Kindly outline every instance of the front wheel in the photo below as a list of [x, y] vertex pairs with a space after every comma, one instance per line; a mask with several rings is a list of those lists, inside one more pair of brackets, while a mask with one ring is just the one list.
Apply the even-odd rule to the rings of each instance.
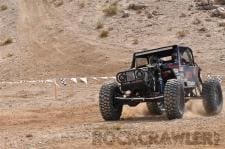
[[184, 91], [182, 83], [179, 80], [175, 79], [171, 79], [166, 82], [164, 93], [164, 103], [166, 112], [168, 119], [179, 119], [183, 117], [185, 104], [184, 95]]
[[203, 95], [203, 105], [205, 110], [207, 114], [212, 115], [213, 115], [217, 114], [221, 112], [223, 107], [223, 96], [221, 86], [219, 81], [215, 79], [210, 79], [203, 83], [202, 97]]
[[110, 82], [103, 85], [100, 90], [99, 97], [99, 105], [101, 114], [104, 120], [109, 121], [119, 120], [121, 116], [123, 105], [117, 100], [114, 98], [120, 94], [120, 91], [118, 86], [116, 82]]

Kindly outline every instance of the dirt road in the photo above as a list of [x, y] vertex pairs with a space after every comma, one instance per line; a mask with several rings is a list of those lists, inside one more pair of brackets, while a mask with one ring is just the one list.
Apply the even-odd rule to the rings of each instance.
[[[78, 148], [82, 147], [89, 148], [103, 148], [107, 147], [112, 148], [118, 147], [125, 148], [145, 148], [146, 146], [154, 148], [175, 147], [190, 148], [209, 147], [224, 148], [225, 130], [224, 120], [225, 116], [224, 112], [217, 116], [210, 117], [205, 115], [200, 101], [189, 102], [186, 106], [186, 111], [183, 119], [179, 120], [168, 121], [166, 116], [153, 116], [149, 115], [144, 103], [135, 108], [125, 107], [123, 113], [121, 121], [115, 122], [104, 122], [100, 115], [98, 107], [98, 91], [102, 81], [90, 81], [88, 85], [80, 83], [75, 87], [70, 83], [66, 86], [61, 86], [58, 90], [56, 100], [54, 94], [54, 85], [50, 84], [1, 85], [0, 108], [1, 109], [0, 120], [1, 131], [0, 144], [1, 148]], [[182, 140], [176, 140], [177, 136], [184, 135]]]

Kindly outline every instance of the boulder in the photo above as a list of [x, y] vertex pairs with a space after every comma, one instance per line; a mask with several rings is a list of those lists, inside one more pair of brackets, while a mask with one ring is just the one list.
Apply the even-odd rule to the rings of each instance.
[[141, 3], [132, 3], [128, 5], [128, 9], [137, 10], [145, 9], [147, 6], [145, 4]]
[[223, 7], [219, 7], [216, 9], [212, 10], [211, 15], [213, 17], [220, 17], [225, 18], [225, 9]]

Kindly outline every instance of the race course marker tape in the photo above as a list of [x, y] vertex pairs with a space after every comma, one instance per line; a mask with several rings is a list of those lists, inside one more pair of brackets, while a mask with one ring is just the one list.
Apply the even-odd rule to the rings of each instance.
[[[66, 80], [70, 80], [74, 83], [77, 84], [79, 79], [80, 81], [81, 82], [86, 84], [86, 85], [88, 84], [88, 80], [101, 80], [116, 79], [116, 77], [112, 76], [110, 77], [85, 77], [69, 78], [61, 78], [59, 79], [61, 84], [66, 85]], [[14, 84], [31, 83], [53, 83], [57, 86], [59, 87], [60, 86], [57, 82], [57, 79], [49, 79], [45, 80], [28, 80], [12, 81], [4, 81], [0, 82], [0, 84]], [[225, 75], [220, 75], [206, 74], [207, 78], [213, 78], [217, 79], [221, 82], [225, 79]]]

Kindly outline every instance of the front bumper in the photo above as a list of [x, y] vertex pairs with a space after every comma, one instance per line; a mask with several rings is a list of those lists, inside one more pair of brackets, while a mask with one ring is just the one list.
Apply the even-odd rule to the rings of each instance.
[[147, 98], [141, 97], [132, 97], [134, 98], [130, 97], [115, 97], [115, 99], [123, 101], [133, 101], [144, 102], [159, 101], [163, 100], [164, 96], [158, 96], [154, 97]]

